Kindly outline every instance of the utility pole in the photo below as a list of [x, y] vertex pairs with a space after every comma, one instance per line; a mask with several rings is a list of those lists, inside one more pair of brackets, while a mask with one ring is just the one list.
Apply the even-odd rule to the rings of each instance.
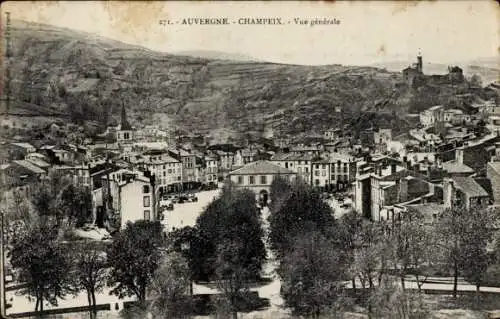
[[6, 318], [6, 312], [5, 314], [6, 306], [6, 297], [5, 280], [5, 276], [4, 253], [4, 216], [3, 212], [0, 212], [0, 276], [1, 274], [0, 283], [0, 318]]

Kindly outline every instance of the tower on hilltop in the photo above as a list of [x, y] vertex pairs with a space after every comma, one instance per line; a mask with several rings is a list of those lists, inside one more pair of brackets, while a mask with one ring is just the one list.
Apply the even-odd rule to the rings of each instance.
[[423, 61], [421, 52], [419, 52], [417, 56], [417, 70], [419, 73], [423, 73]]
[[119, 128], [123, 131], [128, 131], [132, 130], [132, 128], [129, 122], [128, 122], [126, 114], [126, 110], [124, 104], [122, 104], [121, 117], [121, 128]]

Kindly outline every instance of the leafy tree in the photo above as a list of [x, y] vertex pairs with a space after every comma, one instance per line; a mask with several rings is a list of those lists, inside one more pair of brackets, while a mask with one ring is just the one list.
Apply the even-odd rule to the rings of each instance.
[[[353, 264], [356, 250], [359, 246], [359, 239], [362, 228], [363, 219], [361, 215], [354, 210], [342, 215], [339, 221], [339, 226], [337, 231], [339, 240], [342, 244], [343, 250], [350, 264]], [[351, 273], [352, 275], [352, 286], [355, 291], [356, 288], [356, 279], [355, 281], [356, 274]]]
[[280, 211], [286, 201], [290, 195], [292, 190], [292, 186], [290, 182], [279, 176], [273, 180], [270, 186], [270, 197], [271, 201], [269, 207], [270, 211], [273, 212]]
[[476, 74], [472, 75], [469, 81], [469, 82], [472, 87], [481, 88], [483, 84], [483, 82], [480, 76]]
[[278, 272], [282, 280], [282, 295], [285, 301], [286, 306], [291, 307], [296, 314], [311, 316], [317, 318], [322, 314], [324, 310], [331, 308], [342, 293], [343, 283], [347, 266], [347, 260], [344, 253], [339, 249], [335, 249], [335, 244], [329, 239], [319, 232], [313, 232], [300, 234], [295, 238], [293, 249], [283, 256]]
[[456, 206], [445, 210], [441, 215], [435, 227], [436, 234], [439, 234], [438, 243], [443, 257], [446, 264], [451, 265], [453, 272], [454, 281], [453, 288], [453, 297], [456, 298], [457, 294], [458, 279], [460, 268], [459, 269], [461, 254], [461, 242], [463, 238], [464, 230], [467, 219], [468, 212], [464, 207]]
[[380, 284], [387, 271], [389, 261], [391, 260], [393, 247], [389, 241], [385, 238], [382, 226], [367, 220], [363, 220], [358, 234], [350, 271], [351, 275], [359, 278], [363, 288], [367, 288], [374, 289], [376, 280]]
[[280, 255], [284, 254], [286, 250], [290, 249], [294, 236], [298, 234], [313, 231], [318, 231], [329, 236], [334, 236], [333, 230], [335, 223], [332, 210], [329, 205], [322, 200], [319, 192], [303, 182], [298, 182], [293, 185], [293, 190], [281, 209], [277, 211], [272, 211], [269, 218], [270, 228], [270, 239], [272, 248]]
[[69, 219], [71, 224], [75, 222], [77, 227], [81, 227], [91, 218], [92, 202], [92, 196], [89, 188], [85, 187], [81, 187], [71, 183], [62, 191], [61, 196], [61, 201], [60, 205], [62, 210], [64, 211], [64, 215]]
[[256, 279], [258, 277], [266, 257], [266, 252], [263, 240], [263, 230], [260, 223], [259, 214], [255, 206], [255, 196], [253, 192], [249, 190], [238, 190], [229, 185], [224, 187], [220, 196], [208, 205], [203, 213], [198, 217], [196, 225], [203, 237], [207, 239], [208, 243], [207, 247], [208, 251], [203, 264], [206, 268], [205, 276], [212, 277], [215, 275], [215, 268], [214, 263], [217, 258], [217, 247], [223, 243], [232, 241], [245, 243], [244, 249], [238, 250], [241, 254], [239, 258], [242, 266], [251, 272]]
[[156, 271], [151, 280], [151, 288], [153, 300], [150, 306], [150, 310], [154, 317], [161, 318], [184, 318], [188, 316], [191, 308], [191, 297], [189, 293], [191, 282], [191, 276], [189, 266], [187, 260], [179, 253], [174, 252], [168, 254], [161, 262], [160, 266]]
[[53, 220], [57, 220], [57, 225], [60, 226], [64, 216], [64, 211], [61, 205], [61, 196], [64, 189], [71, 184], [71, 180], [67, 175], [54, 171], [48, 174], [48, 178], [38, 183], [33, 192], [30, 199], [35, 210], [38, 214], [42, 222]]
[[211, 249], [213, 248], [211, 244], [198, 228], [188, 226], [183, 228], [174, 230], [168, 234], [173, 248], [176, 252], [181, 253], [186, 259], [188, 263], [193, 280], [200, 280], [204, 278], [205, 272], [205, 262], [210, 259], [212, 253]]
[[241, 256], [245, 255], [245, 244], [236, 240], [230, 240], [221, 244], [220, 244], [217, 250], [217, 258], [215, 262], [216, 270], [216, 280], [217, 286], [223, 293], [224, 299], [229, 311], [235, 319], [237, 318], [238, 305], [238, 301], [245, 299], [245, 294], [249, 292], [248, 282], [254, 275], [253, 270], [248, 268], [243, 261], [242, 264]]
[[495, 225], [498, 219], [498, 215], [492, 210], [488, 208], [472, 207], [466, 216], [467, 220], [464, 224], [462, 236], [460, 243], [460, 249], [461, 253], [459, 265], [460, 270], [466, 279], [476, 286], [476, 292], [479, 292], [480, 287], [489, 265], [493, 262], [487, 251], [487, 244], [492, 241], [494, 229], [492, 225]]
[[92, 307], [91, 313], [91, 317], [96, 318], [96, 311], [94, 307], [97, 305], [96, 300], [96, 292], [100, 292], [105, 287], [108, 273], [105, 252], [96, 242], [89, 241], [85, 241], [76, 247], [75, 258], [74, 262], [77, 282], [77, 285], [86, 291], [89, 306]]
[[436, 259], [436, 248], [432, 228], [425, 224], [423, 213], [413, 209], [409, 209], [403, 216], [400, 222], [396, 223], [390, 235], [390, 239], [395, 249], [393, 259], [395, 268], [399, 270], [400, 281], [403, 289], [405, 289], [405, 278], [410, 272], [416, 275], [419, 292], [423, 281], [420, 280], [427, 272], [429, 265]]
[[125, 229], [119, 233], [107, 251], [108, 262], [111, 269], [108, 281], [108, 286], [113, 287], [111, 293], [120, 297], [135, 295], [139, 301], [141, 305], [145, 305], [147, 287], [160, 262], [161, 256], [160, 248], [163, 243], [162, 230], [162, 226], [160, 222], [153, 222], [141, 220], [134, 223], [127, 223]]
[[72, 279], [68, 271], [71, 265], [68, 260], [64, 247], [56, 239], [57, 234], [52, 227], [43, 224], [32, 229], [23, 236], [15, 239], [10, 254], [12, 266], [19, 270], [19, 280], [26, 283], [26, 287], [21, 291], [36, 300], [35, 307], [35, 311], [43, 311], [43, 304], [45, 300], [52, 305], [57, 305], [57, 299], [62, 298], [69, 293], [74, 292]]
[[413, 293], [411, 291], [405, 290], [401, 287], [397, 286], [395, 282], [390, 280], [383, 280], [380, 285], [377, 286], [370, 296], [369, 300], [370, 318], [399, 319], [422, 319], [429, 318], [430, 313], [428, 307], [422, 299], [422, 295]]

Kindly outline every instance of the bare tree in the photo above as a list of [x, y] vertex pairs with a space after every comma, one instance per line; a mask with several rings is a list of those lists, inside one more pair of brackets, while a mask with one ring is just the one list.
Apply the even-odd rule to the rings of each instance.
[[190, 289], [191, 281], [190, 269], [187, 260], [179, 253], [171, 252], [163, 258], [159, 267], [154, 274], [151, 280], [150, 289], [153, 300], [149, 308], [154, 317], [159, 318], [185, 318], [190, 315], [191, 303]]
[[88, 241], [84, 241], [83, 244], [78, 246], [75, 256], [75, 266], [77, 285], [85, 290], [87, 294], [88, 303], [91, 308], [90, 312], [91, 318], [96, 318], [96, 313], [95, 306], [97, 305], [96, 300], [96, 292], [100, 292], [106, 286], [107, 272], [106, 255], [103, 248], [98, 246], [99, 243]]

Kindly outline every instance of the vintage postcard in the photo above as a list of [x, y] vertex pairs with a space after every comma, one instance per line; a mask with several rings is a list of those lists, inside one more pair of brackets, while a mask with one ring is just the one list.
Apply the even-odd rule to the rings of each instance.
[[500, 318], [500, 7], [496, 1], [6, 1], [0, 5], [0, 318], [248, 318]]

